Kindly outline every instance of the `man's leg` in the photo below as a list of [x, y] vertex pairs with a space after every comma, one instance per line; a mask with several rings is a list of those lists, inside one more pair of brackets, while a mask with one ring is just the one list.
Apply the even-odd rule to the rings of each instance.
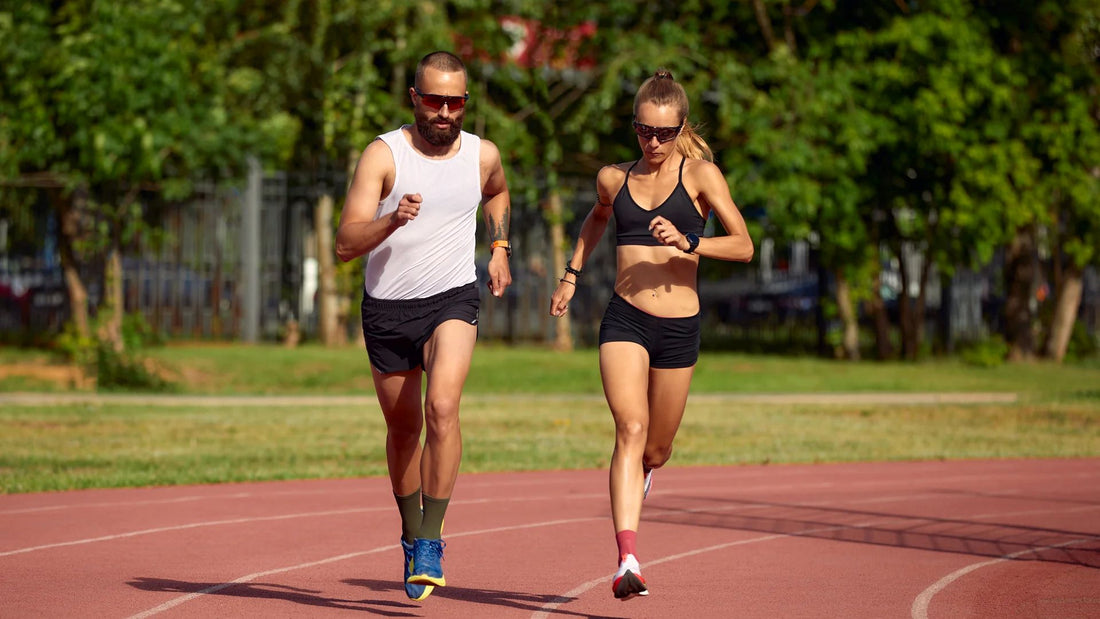
[[423, 425], [420, 399], [421, 369], [385, 374], [379, 373], [372, 365], [372, 374], [378, 399], [387, 425], [387, 435], [386, 448], [388, 469], [394, 494], [400, 513], [402, 528], [401, 544], [404, 555], [404, 586], [408, 597], [415, 600], [422, 600], [432, 593], [433, 587], [406, 582], [413, 569], [414, 541], [422, 523], [420, 465], [422, 455], [420, 437]]
[[421, 368], [402, 372], [382, 374], [372, 367], [372, 374], [377, 395], [387, 426], [386, 452], [388, 469], [394, 494], [398, 496], [406, 496], [421, 489], [420, 469], [422, 456], [420, 441], [423, 424], [420, 395], [421, 387]]
[[416, 555], [417, 572], [409, 582], [445, 586], [441, 565], [436, 566], [442, 557], [442, 524], [455, 483], [461, 459], [462, 447], [459, 419], [459, 407], [463, 386], [468, 375], [477, 334], [477, 327], [460, 320], [448, 320], [438, 326], [424, 346], [424, 360], [427, 383], [424, 407], [425, 441], [421, 462], [421, 476], [425, 507], [424, 519], [418, 535]]

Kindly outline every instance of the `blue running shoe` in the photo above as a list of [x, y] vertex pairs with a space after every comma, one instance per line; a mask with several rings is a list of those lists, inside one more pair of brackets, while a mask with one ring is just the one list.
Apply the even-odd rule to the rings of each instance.
[[404, 585], [406, 594], [410, 599], [417, 600], [422, 600], [429, 596], [435, 588], [431, 585], [409, 584], [408, 580], [413, 570], [413, 558], [414, 544], [409, 544], [401, 537], [401, 545], [404, 552]]
[[413, 553], [413, 565], [412, 572], [405, 582], [411, 584], [445, 586], [446, 582], [442, 570], [443, 551], [445, 544], [442, 540], [417, 538], [414, 542]]

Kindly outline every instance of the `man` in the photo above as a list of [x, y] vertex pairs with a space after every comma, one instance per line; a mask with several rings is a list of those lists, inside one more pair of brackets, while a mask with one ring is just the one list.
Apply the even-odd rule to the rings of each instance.
[[[455, 484], [462, 451], [458, 404], [470, 366], [477, 333], [479, 302], [474, 258], [477, 208], [482, 205], [490, 242], [489, 291], [498, 298], [511, 283], [508, 236], [510, 199], [499, 151], [493, 143], [461, 130], [468, 96], [464, 63], [451, 53], [438, 51], [421, 59], [409, 94], [416, 122], [377, 137], [362, 153], [344, 207], [336, 239], [336, 253], [344, 262], [366, 254], [362, 311], [364, 336], [377, 396], [387, 424], [387, 466], [401, 517], [406, 594], [419, 601], [446, 583], [442, 569], [444, 515]], [[421, 403], [422, 374], [426, 375], [427, 391]], [[426, 431], [423, 449], [419, 441], [422, 429]]]

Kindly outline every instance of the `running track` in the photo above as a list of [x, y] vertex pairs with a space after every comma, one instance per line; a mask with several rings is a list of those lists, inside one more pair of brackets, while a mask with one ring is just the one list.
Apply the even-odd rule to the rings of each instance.
[[1100, 459], [669, 468], [659, 470], [643, 514], [638, 548], [652, 595], [623, 603], [612, 599], [609, 581], [616, 562], [604, 471], [461, 475], [446, 523], [445, 571], [449, 584], [421, 603], [407, 600], [400, 585], [397, 514], [386, 478], [87, 491], [0, 496], [0, 617], [289, 617], [336, 616], [427, 617], [843, 617], [847, 618], [1100, 617]]

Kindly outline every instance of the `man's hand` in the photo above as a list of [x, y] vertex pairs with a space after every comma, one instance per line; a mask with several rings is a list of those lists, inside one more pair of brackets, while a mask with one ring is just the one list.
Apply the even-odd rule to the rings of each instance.
[[417, 193], [413, 194], [405, 194], [399, 202], [397, 209], [391, 215], [391, 219], [393, 227], [400, 227], [413, 220], [417, 217], [422, 200], [421, 194]]
[[512, 278], [510, 272], [509, 260], [504, 250], [497, 251], [495, 249], [488, 265], [488, 273], [489, 277], [488, 286], [491, 293], [496, 297], [501, 297], [506, 289], [512, 282]]

